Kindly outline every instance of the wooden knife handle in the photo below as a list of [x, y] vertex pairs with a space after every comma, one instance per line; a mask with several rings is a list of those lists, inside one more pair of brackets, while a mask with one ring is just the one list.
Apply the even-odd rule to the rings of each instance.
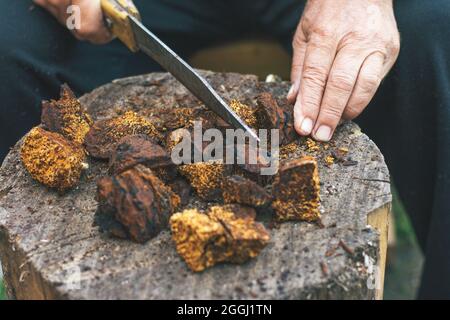
[[136, 42], [128, 16], [131, 15], [135, 17], [140, 20], [140, 15], [134, 3], [130, 0], [101, 0], [101, 5], [105, 19], [111, 32], [121, 40], [131, 51], [136, 52], [139, 50], [138, 46]]

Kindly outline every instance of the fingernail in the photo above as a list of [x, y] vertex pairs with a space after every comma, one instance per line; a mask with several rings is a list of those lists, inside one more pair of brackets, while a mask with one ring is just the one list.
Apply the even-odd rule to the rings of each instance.
[[313, 123], [311, 119], [307, 118], [305, 118], [302, 122], [301, 126], [301, 130], [304, 134], [309, 135], [311, 132], [313, 128]]
[[329, 141], [331, 137], [331, 128], [328, 126], [323, 125], [319, 127], [319, 128], [316, 132], [315, 137], [317, 140], [325, 142]]

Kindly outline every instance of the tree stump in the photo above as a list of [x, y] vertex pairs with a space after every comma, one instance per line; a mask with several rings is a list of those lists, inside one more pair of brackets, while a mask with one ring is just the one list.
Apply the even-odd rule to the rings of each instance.
[[[95, 198], [97, 177], [106, 174], [108, 164], [90, 159], [90, 168], [78, 187], [62, 195], [33, 181], [22, 165], [19, 156], [20, 140], [11, 151], [0, 169], [0, 252], [8, 296], [17, 299], [282, 299], [381, 299], [385, 264], [388, 216], [391, 202], [389, 174], [382, 155], [374, 143], [352, 121], [339, 126], [328, 151], [318, 153], [304, 151], [318, 158], [321, 186], [322, 226], [302, 222], [284, 223], [270, 230], [272, 240], [258, 257], [242, 265], [222, 264], [200, 273], [191, 272], [176, 251], [168, 230], [143, 245], [106, 237], [92, 224], [97, 205]], [[190, 107], [201, 105], [187, 90], [170, 75], [162, 72], [118, 80], [80, 98], [95, 120], [108, 118], [122, 111], [131, 109], [149, 116], [175, 106]], [[267, 83], [259, 82], [256, 76], [205, 72], [205, 76], [226, 100], [235, 99], [247, 102], [263, 91], [269, 91], [276, 97], [284, 97], [290, 85], [285, 82]], [[328, 164], [325, 158], [330, 151], [341, 147], [348, 148], [350, 160]]]

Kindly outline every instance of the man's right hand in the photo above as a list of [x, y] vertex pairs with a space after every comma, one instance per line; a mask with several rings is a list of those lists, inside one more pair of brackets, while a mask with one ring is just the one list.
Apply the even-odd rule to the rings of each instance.
[[80, 28], [76, 28], [71, 31], [77, 39], [90, 41], [95, 44], [104, 44], [109, 42], [114, 38], [104, 23], [100, 0], [32, 0], [36, 4], [43, 7], [56, 17], [60, 23], [67, 27], [67, 20], [69, 17], [67, 10], [69, 6], [78, 6], [80, 14]]

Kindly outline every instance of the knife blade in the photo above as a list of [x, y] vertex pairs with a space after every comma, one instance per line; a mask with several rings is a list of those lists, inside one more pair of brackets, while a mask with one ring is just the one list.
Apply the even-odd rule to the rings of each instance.
[[[130, 8], [122, 6], [126, 2], [128, 6], [133, 3], [129, 1], [124, 2], [119, 0], [117, 1], [106, 0], [102, 2], [102, 6], [108, 18], [112, 15], [110, 8], [120, 9], [120, 19], [117, 18], [117, 13], [115, 12], [116, 17], [109, 22], [113, 24], [112, 31], [133, 51], [140, 50], [146, 54], [154, 60], [170, 73], [207, 107], [236, 129], [243, 129], [246, 134], [250, 137], [258, 142], [260, 141], [257, 135], [228, 105], [202, 76], [146, 27], [141, 22], [137, 10], [132, 11], [129, 15]], [[123, 31], [130, 28], [132, 35], [130, 35], [130, 30]], [[125, 18], [129, 21], [124, 22]], [[105, 1], [108, 6], [104, 5]], [[116, 21], [116, 26], [113, 25]]]

